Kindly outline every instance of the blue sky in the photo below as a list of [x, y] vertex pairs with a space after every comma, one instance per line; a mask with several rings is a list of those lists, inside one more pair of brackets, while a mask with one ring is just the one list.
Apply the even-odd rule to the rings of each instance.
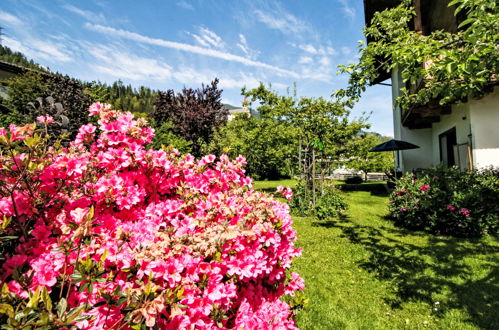
[[[3, 44], [22, 53], [49, 68], [87, 81], [98, 80], [110, 83], [119, 79], [136, 87], [142, 85], [161, 90], [172, 89], [178, 90], [184, 87], [199, 87], [218, 77], [223, 91], [223, 102], [241, 106], [242, 98], [239, 92], [243, 86], [250, 88], [257, 86], [259, 82], [271, 83], [273, 88], [283, 93], [296, 82], [298, 96], [329, 98], [333, 90], [346, 86], [346, 76], [336, 76], [336, 66], [356, 61], [358, 40], [362, 40], [363, 9], [361, 0], [272, 1], [268, 0], [166, 0], [122, 1], [89, 0], [81, 1], [1, 0], [0, 13], [0, 24], [4, 29]], [[390, 87], [374, 86], [367, 91], [352, 113], [353, 117], [372, 112], [370, 119], [372, 130], [387, 135], [393, 135]]]

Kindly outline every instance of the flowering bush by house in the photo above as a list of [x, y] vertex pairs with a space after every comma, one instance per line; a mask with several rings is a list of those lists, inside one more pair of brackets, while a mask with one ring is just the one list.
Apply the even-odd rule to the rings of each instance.
[[493, 235], [498, 233], [499, 223], [499, 171], [490, 169], [481, 171], [462, 172], [457, 168], [444, 169], [437, 168], [425, 171], [422, 175], [415, 176], [410, 173], [399, 180], [394, 191], [391, 196], [390, 211], [390, 217], [401, 226], [413, 229], [429, 231], [437, 234], [467, 237], [477, 237], [487, 233]]
[[[97, 103], [89, 108], [90, 115], [98, 117], [97, 126], [85, 124], [68, 148], [46, 147], [44, 137], [33, 124], [0, 130], [1, 155], [0, 188], [0, 247], [3, 257], [0, 261], [0, 321], [15, 328], [53, 326], [65, 328], [98, 329], [108, 328], [137, 329], [152, 327], [171, 329], [192, 328], [295, 328], [292, 307], [280, 299], [303, 288], [303, 280], [295, 273], [289, 273], [292, 259], [301, 253], [294, 245], [296, 236], [289, 213], [289, 206], [264, 193], [252, 190], [252, 179], [244, 175], [245, 160], [241, 157], [233, 161], [224, 156], [217, 160], [212, 155], [196, 160], [190, 155], [180, 156], [173, 150], [152, 150], [145, 147], [152, 140], [153, 130], [141, 119], [135, 120], [132, 114], [111, 110], [110, 106]], [[51, 117], [38, 118], [41, 128], [51, 124]], [[282, 190], [287, 197], [292, 192]]]

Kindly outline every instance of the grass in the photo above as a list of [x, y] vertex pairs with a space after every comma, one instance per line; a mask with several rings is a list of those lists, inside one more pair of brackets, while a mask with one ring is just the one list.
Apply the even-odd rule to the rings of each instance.
[[[366, 187], [366, 191], [359, 190], [345, 192], [350, 208], [346, 217], [327, 221], [317, 221], [311, 218], [294, 217], [295, 228], [298, 232], [298, 246], [303, 247], [303, 255], [294, 262], [294, 270], [301, 274], [306, 284], [305, 294], [309, 304], [297, 314], [298, 327], [305, 329], [499, 329], [499, 240], [491, 237], [478, 240], [433, 236], [425, 233], [410, 231], [395, 227], [385, 217], [388, 199], [383, 193]], [[292, 181], [270, 182], [255, 182], [255, 188], [274, 191], [277, 185], [292, 185]]]

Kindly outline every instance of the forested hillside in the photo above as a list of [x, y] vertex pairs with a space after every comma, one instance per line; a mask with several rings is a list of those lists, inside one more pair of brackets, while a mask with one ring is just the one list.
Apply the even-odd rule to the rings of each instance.
[[22, 53], [13, 51], [9, 48], [5, 46], [0, 45], [0, 60], [6, 62], [20, 66], [38, 70], [45, 71], [47, 70], [32, 60], [28, 60]]

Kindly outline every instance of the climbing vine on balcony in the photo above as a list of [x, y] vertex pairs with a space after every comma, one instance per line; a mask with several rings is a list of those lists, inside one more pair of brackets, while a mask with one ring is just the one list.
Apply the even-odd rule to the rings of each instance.
[[333, 94], [349, 106], [353, 106], [367, 87], [371, 84], [384, 72], [390, 72], [395, 66], [399, 68], [403, 82], [414, 88], [402, 88], [402, 95], [396, 99], [401, 108], [408, 108], [416, 104], [424, 104], [433, 99], [438, 99], [441, 104], [465, 101], [469, 98], [481, 98], [492, 90], [497, 81], [497, 70], [499, 59], [499, 14], [497, 8], [497, 0], [451, 0], [448, 6], [454, 6], [455, 10], [454, 14], [465, 17], [459, 25], [456, 33], [439, 30], [427, 35], [411, 30], [412, 21], [416, 14], [410, 0], [405, 0], [395, 8], [375, 13], [370, 26], [364, 28], [364, 34], [370, 41], [366, 46], [362, 41], [359, 47], [360, 57], [358, 63], [339, 67], [339, 72], [350, 74], [348, 88], [338, 90]]

